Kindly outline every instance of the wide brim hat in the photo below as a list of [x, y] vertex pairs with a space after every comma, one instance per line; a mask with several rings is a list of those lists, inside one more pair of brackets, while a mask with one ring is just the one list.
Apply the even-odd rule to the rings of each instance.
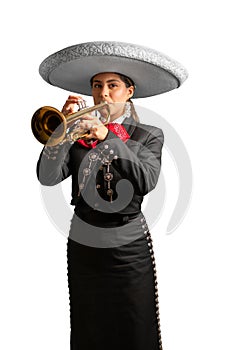
[[54, 86], [73, 92], [90, 96], [92, 94], [90, 81], [92, 77], [99, 73], [110, 72], [122, 74], [130, 78], [134, 83], [136, 87], [133, 98], [141, 98], [161, 94], [177, 88], [187, 79], [188, 75], [187, 70], [178, 62], [164, 54], [153, 49], [129, 43], [110, 41], [97, 41], [78, 44], [63, 49], [49, 56], [40, 64], [39, 73], [45, 81]]

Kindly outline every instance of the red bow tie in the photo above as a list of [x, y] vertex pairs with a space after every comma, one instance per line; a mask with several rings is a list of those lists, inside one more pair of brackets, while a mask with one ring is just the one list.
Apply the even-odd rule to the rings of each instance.
[[[115, 134], [124, 142], [126, 142], [130, 137], [125, 128], [122, 124], [114, 123], [110, 123], [106, 125], [107, 128]], [[82, 139], [80, 139], [76, 141], [78, 142], [78, 143], [87, 148], [95, 148], [98, 142], [98, 140], [93, 141], [89, 143], [86, 141]]]

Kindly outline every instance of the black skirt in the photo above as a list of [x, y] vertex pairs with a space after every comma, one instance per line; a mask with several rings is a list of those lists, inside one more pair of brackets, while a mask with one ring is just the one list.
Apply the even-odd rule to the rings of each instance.
[[[110, 238], [110, 244], [106, 244], [106, 236], [110, 231], [109, 238], [111, 234], [111, 228], [94, 230], [90, 235], [96, 234], [103, 237], [92, 242], [86, 238], [86, 232], [83, 225], [73, 219], [67, 245], [68, 279], [70, 298], [71, 350], [162, 350], [162, 345], [159, 321], [158, 298], [155, 263], [153, 251], [153, 243], [144, 218], [142, 213], [136, 218], [118, 227], [113, 231], [119, 235], [115, 242]], [[125, 239], [131, 232], [131, 235], [127, 242]]]

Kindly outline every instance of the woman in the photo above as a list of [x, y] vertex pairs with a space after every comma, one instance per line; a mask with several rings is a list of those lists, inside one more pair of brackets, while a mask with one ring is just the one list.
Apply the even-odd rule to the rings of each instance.
[[[101, 57], [95, 56], [95, 64], [87, 59], [83, 65], [75, 54], [66, 67], [60, 63], [52, 69], [48, 62], [55, 62], [50, 58], [46, 60], [47, 73], [41, 68], [42, 76], [50, 83], [77, 92], [91, 94], [89, 88], [81, 75], [84, 70], [89, 73], [91, 92], [95, 105], [105, 101], [110, 105], [111, 116], [109, 125], [105, 125], [93, 116], [84, 114], [78, 128], [89, 129], [89, 134], [83, 139], [71, 144], [66, 143], [56, 147], [45, 147], [40, 157], [37, 170], [39, 181], [45, 185], [54, 185], [72, 175], [72, 203], [75, 207], [67, 244], [68, 278], [70, 296], [71, 350], [157, 350], [162, 349], [159, 315], [156, 273], [152, 239], [145, 219], [141, 211], [141, 204], [144, 196], [156, 186], [160, 171], [163, 140], [163, 132], [159, 128], [141, 124], [134, 109], [131, 98], [155, 93], [154, 89], [163, 92], [178, 86], [174, 85], [174, 75], [155, 64], [157, 82], [148, 90], [147, 84], [141, 82], [136, 67], [131, 67], [139, 62], [130, 62], [129, 70], [132, 75], [125, 74], [130, 54], [126, 57], [119, 56], [119, 43], [105, 43], [118, 49], [113, 55], [105, 52]], [[70, 95], [63, 108], [63, 114], [73, 113], [76, 105], [83, 105], [82, 96]], [[79, 75], [76, 88], [72, 70], [74, 72], [74, 62]], [[103, 42], [99, 42], [94, 44], [103, 50]], [[83, 45], [83, 55], [86, 55], [87, 44]], [[93, 59], [93, 45], [88, 57]], [[146, 70], [142, 69], [142, 59], [140, 65], [144, 77]], [[99, 58], [106, 59], [100, 66]], [[60, 62], [61, 52], [55, 58]], [[80, 44], [75, 49], [80, 54]], [[146, 79], [151, 80], [151, 70]], [[148, 62], [143, 61], [148, 70]], [[115, 59], [117, 55], [118, 60], [116, 65]]]

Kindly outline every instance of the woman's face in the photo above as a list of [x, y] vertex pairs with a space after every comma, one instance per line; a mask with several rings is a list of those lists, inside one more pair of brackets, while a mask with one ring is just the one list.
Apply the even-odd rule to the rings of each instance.
[[109, 103], [111, 107], [111, 121], [122, 115], [124, 110], [125, 102], [129, 100], [133, 96], [134, 88], [133, 86], [127, 87], [118, 74], [112, 73], [101, 73], [94, 76], [92, 84], [92, 94], [94, 101], [95, 105], [105, 101]]

